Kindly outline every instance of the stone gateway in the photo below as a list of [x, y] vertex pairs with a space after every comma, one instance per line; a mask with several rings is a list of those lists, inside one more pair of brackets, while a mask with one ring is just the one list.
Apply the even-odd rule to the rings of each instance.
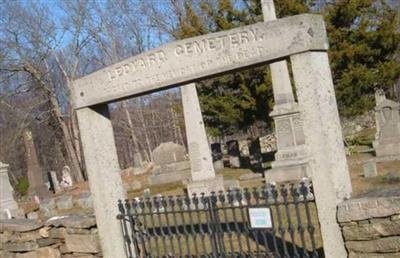
[[[313, 183], [324, 248], [325, 258], [339, 258], [347, 256], [340, 229], [336, 221], [336, 205], [342, 200], [350, 196], [351, 186], [337, 106], [327, 52], [328, 45], [325, 27], [322, 16], [305, 14], [197, 37], [175, 42], [131, 58], [74, 81], [72, 88], [72, 98], [77, 114], [86, 166], [94, 205], [103, 254], [107, 258], [125, 256], [123, 235], [116, 217], [118, 214], [117, 199], [125, 199], [126, 194], [123, 188], [108, 106], [108, 102], [175, 86], [191, 87], [189, 83], [226, 72], [259, 64], [284, 60], [290, 57], [302, 123], [304, 127], [304, 137], [309, 155], [308, 162]], [[211, 154], [207, 154], [207, 158], [211, 159]]]

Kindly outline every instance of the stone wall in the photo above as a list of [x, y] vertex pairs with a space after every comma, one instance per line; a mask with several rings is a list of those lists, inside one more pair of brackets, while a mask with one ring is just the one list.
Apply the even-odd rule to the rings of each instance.
[[55, 217], [42, 223], [35, 220], [25, 219], [0, 220], [0, 257], [9, 258], [71, 258], [75, 257], [88, 258], [102, 257], [101, 255], [95, 219], [93, 216], [87, 216], [69, 215], [71, 216]]
[[348, 253], [350, 258], [391, 258], [400, 257], [400, 196], [394, 197], [369, 197], [349, 200], [342, 203], [338, 206], [338, 220], [340, 224]]

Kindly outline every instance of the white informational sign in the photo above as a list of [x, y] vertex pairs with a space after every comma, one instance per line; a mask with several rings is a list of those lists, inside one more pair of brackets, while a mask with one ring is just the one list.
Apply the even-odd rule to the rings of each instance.
[[271, 213], [270, 208], [249, 208], [249, 215], [251, 228], [272, 228], [272, 226]]

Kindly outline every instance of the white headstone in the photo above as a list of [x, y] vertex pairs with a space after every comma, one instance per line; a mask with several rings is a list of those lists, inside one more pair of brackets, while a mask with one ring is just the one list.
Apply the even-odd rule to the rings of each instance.
[[60, 186], [64, 188], [73, 186], [73, 183], [72, 178], [70, 173], [70, 169], [69, 166], [64, 166], [62, 170], [62, 180], [61, 178]]
[[363, 169], [364, 177], [367, 178], [376, 177], [378, 174], [376, 163], [377, 162], [370, 161], [372, 162], [367, 162], [364, 164], [363, 165]]
[[8, 173], [8, 169], [9, 165], [4, 163], [0, 162], [0, 219], [8, 219], [12, 217], [17, 212], [18, 208], [18, 206], [13, 197], [13, 189], [10, 183]]

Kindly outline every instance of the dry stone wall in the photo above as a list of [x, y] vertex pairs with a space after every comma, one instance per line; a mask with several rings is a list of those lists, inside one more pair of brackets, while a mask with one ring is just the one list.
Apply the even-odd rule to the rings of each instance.
[[94, 216], [85, 216], [71, 215], [69, 216], [57, 217], [42, 223], [36, 220], [24, 219], [0, 220], [0, 257], [9, 258], [71, 258], [75, 257], [88, 258], [102, 257], [98, 237], [96, 222]]
[[346, 247], [350, 258], [389, 258], [400, 257], [400, 196], [393, 197], [370, 197], [348, 200], [338, 205], [338, 220], [341, 226]]

